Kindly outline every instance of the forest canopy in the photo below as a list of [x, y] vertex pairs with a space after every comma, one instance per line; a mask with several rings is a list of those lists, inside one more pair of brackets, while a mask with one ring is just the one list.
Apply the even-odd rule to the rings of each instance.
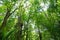
[[0, 0], [0, 40], [60, 40], [60, 0]]

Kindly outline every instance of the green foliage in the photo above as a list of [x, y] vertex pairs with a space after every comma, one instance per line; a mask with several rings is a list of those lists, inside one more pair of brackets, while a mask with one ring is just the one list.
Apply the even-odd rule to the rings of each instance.
[[[3, 2], [0, 7], [0, 28], [2, 27], [2, 29], [0, 29], [1, 31], [3, 32], [0, 32], [0, 36], [1, 34], [3, 35], [1, 36], [0, 37], [0, 40], [52, 40], [52, 39], [56, 40], [60, 40], [60, 31], [59, 33], [60, 27], [60, 0], [0, 0]], [[50, 3], [49, 4], [49, 5], [46, 4]], [[17, 10], [14, 10], [15, 9]]]

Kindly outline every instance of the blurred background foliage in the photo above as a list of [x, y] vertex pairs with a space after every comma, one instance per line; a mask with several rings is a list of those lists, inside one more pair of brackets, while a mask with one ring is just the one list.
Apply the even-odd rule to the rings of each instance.
[[0, 0], [0, 40], [60, 40], [60, 0]]

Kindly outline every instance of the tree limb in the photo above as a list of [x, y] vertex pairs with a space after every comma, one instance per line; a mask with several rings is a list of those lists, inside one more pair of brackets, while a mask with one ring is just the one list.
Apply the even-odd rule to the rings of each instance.
[[15, 12], [18, 8], [15, 9], [15, 10], [10, 13], [10, 10], [7, 9], [7, 12], [5, 16], [1, 26], [0, 29], [1, 29], [5, 26], [6, 26], [7, 21], [8, 19], [11, 15], [11, 14]]

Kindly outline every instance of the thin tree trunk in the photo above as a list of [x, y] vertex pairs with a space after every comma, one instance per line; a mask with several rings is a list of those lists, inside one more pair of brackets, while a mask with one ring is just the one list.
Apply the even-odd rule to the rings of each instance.
[[10, 10], [7, 9], [7, 12], [5, 16], [1, 26], [0, 27], [0, 40], [2, 40], [2, 35], [3, 37], [2, 33], [2, 29], [6, 26], [7, 21], [11, 14], [15, 12], [16, 10], [16, 9], [11, 13], [10, 14]]
[[42, 34], [39, 30], [39, 36], [40, 40], [42, 40]]
[[1, 26], [0, 27], [0, 40], [2, 40], [2, 30], [6, 25], [8, 17], [9, 19], [10, 12], [11, 11], [7, 10], [6, 16], [5, 16]]
[[42, 40], [42, 33], [40, 31], [39, 25], [37, 25], [38, 27], [39, 39]]
[[17, 40], [22, 40], [22, 30], [23, 22], [21, 21], [21, 17], [19, 15], [18, 20], [18, 21], [15, 27], [16, 27], [18, 31], [15, 35], [16, 35]]

